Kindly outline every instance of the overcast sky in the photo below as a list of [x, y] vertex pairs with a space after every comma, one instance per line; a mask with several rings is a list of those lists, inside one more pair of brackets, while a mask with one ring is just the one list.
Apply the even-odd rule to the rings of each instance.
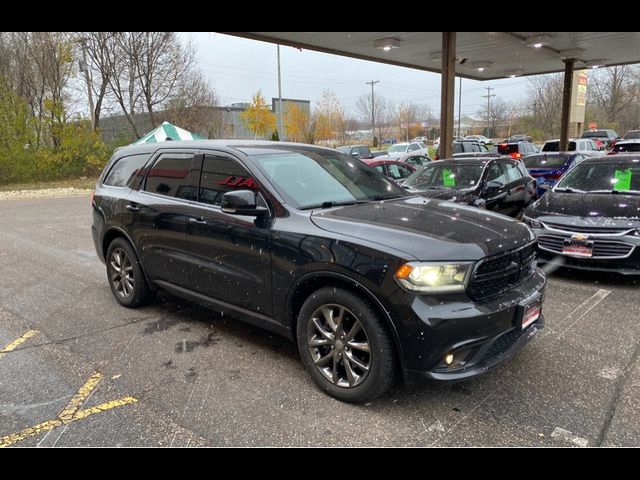
[[[358, 97], [369, 92], [371, 87], [364, 83], [373, 80], [380, 80], [375, 86], [375, 93], [395, 102], [411, 102], [429, 106], [438, 116], [440, 105], [440, 75], [406, 68], [382, 64], [282, 46], [281, 51], [282, 97], [316, 101], [325, 89], [334, 91], [347, 111], [357, 115], [354, 105]], [[223, 104], [249, 101], [252, 94], [260, 89], [268, 101], [277, 95], [277, 47], [273, 44], [215, 33], [185, 33], [183, 37], [192, 39], [197, 46], [197, 60], [200, 67], [211, 81]], [[486, 105], [486, 86], [496, 88], [491, 92], [504, 100], [519, 101], [526, 97], [528, 81], [525, 77], [484, 82], [462, 79], [462, 114], [477, 116], [478, 110]], [[457, 116], [458, 109], [457, 78], [455, 111]]]

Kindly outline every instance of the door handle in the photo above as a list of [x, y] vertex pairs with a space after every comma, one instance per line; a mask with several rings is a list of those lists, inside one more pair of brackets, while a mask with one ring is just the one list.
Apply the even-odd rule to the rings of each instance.
[[128, 210], [132, 212], [138, 212], [139, 210], [139, 206], [134, 204], [128, 204], [124, 207]]
[[205, 224], [207, 223], [204, 217], [200, 217], [194, 218], [196, 217], [190, 217], [189, 220], [190, 223], [199, 224]]

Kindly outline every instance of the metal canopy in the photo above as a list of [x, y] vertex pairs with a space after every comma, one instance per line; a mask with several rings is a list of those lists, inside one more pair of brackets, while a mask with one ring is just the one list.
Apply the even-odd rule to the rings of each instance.
[[[606, 66], [640, 63], [640, 32], [457, 32], [455, 73], [459, 76], [477, 80], [489, 80], [515, 76], [522, 76], [564, 71], [563, 58], [576, 58], [576, 69], [595, 65]], [[323, 52], [439, 73], [441, 69], [442, 32], [219, 32], [231, 35]], [[538, 49], [531, 45], [541, 44]]]

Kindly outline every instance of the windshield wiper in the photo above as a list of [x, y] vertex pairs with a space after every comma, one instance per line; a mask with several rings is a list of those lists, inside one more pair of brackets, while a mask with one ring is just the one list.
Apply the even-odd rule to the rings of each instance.
[[394, 194], [390, 194], [392, 195], [378, 195], [370, 198], [371, 201], [377, 201], [395, 199], [403, 197], [400, 195]]
[[604, 190], [595, 190], [589, 191], [586, 193], [607, 194], [623, 194], [636, 195], [640, 195], [640, 191], [634, 190], [621, 191], [619, 190], [608, 190], [602, 189]]
[[564, 187], [566, 188], [556, 188], [552, 191], [557, 192], [576, 193], [586, 193], [585, 191], [577, 189], [575, 189], [568, 187]]
[[350, 200], [348, 201], [327, 201], [317, 204], [301, 207], [300, 210], [305, 210], [321, 208], [330, 208], [338, 206], [343, 206], [367, 203], [370, 201], [368, 200]]

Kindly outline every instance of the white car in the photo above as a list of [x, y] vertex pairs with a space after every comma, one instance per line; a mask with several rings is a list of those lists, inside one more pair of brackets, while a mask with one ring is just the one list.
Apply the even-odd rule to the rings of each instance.
[[490, 144], [494, 144], [492, 140], [482, 135], [469, 135], [465, 137], [464, 136], [464, 140], [474, 140], [484, 145]]
[[419, 142], [407, 142], [405, 143], [398, 143], [393, 145], [388, 149], [387, 154], [389, 156], [398, 156], [403, 154], [412, 152], [428, 154], [428, 148], [425, 143]]

